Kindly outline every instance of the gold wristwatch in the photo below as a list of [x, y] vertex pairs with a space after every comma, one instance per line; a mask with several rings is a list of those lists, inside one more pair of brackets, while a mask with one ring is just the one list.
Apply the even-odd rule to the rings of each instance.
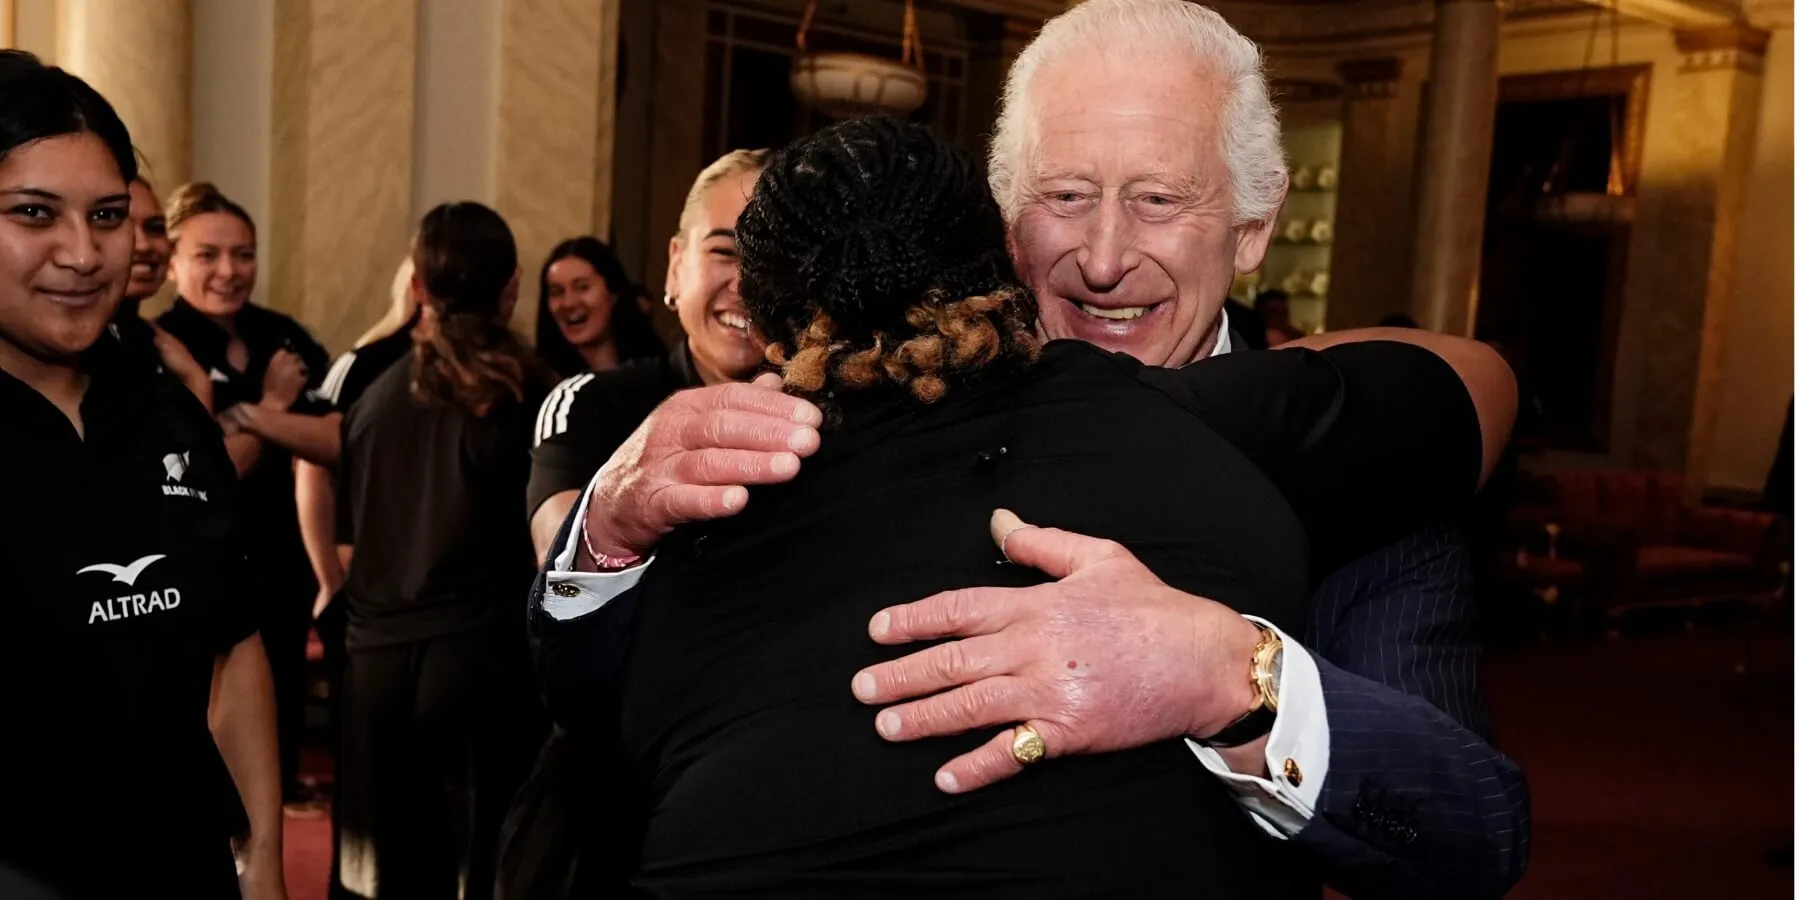
[[1217, 748], [1239, 747], [1271, 732], [1279, 705], [1284, 646], [1279, 635], [1268, 627], [1257, 624], [1261, 637], [1252, 655], [1251, 678], [1260, 699], [1259, 705], [1214, 735], [1199, 739], [1200, 743]]

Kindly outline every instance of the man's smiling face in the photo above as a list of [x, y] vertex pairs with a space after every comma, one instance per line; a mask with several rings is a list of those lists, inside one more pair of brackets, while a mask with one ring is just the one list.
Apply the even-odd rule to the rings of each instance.
[[1073, 338], [1129, 354], [1150, 365], [1182, 365], [1211, 353], [1222, 307], [1235, 272], [1254, 271], [1266, 250], [1270, 231], [1267, 222], [1236, 226], [1230, 175], [1221, 150], [1219, 123], [1228, 85], [1202, 63], [1175, 52], [1131, 55], [1092, 51], [1048, 62], [1031, 84], [1035, 125], [1020, 171], [1025, 198], [1010, 235], [1016, 266], [1039, 300], [1041, 330], [1047, 339]]

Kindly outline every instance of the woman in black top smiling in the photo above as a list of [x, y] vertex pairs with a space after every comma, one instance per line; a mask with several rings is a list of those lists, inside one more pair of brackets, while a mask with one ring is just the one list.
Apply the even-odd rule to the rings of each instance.
[[613, 248], [595, 237], [583, 235], [563, 241], [550, 251], [541, 269], [535, 350], [559, 378], [612, 369], [633, 358], [660, 356], [666, 350], [653, 331], [641, 305], [645, 295], [643, 289], [631, 281]]
[[296, 456], [330, 465], [337, 456], [337, 422], [328, 403], [314, 393], [329, 365], [325, 351], [299, 323], [286, 315], [249, 303], [258, 270], [256, 229], [247, 211], [206, 182], [179, 187], [168, 200], [168, 229], [175, 246], [170, 270], [180, 296], [157, 324], [184, 344], [214, 382], [214, 405], [226, 430], [226, 445], [243, 483], [239, 522], [254, 597], [260, 598], [259, 623], [276, 683], [284, 795], [290, 801], [303, 799], [297, 778], [299, 743], [305, 720], [305, 645], [317, 589], [298, 519], [293, 462]]
[[[866, 637], [876, 611], [954, 588], [1039, 584], [1042, 572], [998, 565], [987, 522], [993, 509], [1012, 508], [1029, 521], [1118, 540], [1168, 585], [1290, 630], [1299, 628], [1312, 569], [1390, 540], [1471, 497], [1511, 416], [1511, 398], [1476, 386], [1508, 383], [1502, 362], [1477, 344], [1437, 335], [1222, 357], [1177, 370], [1153, 368], [1077, 341], [1038, 345], [1034, 304], [1011, 275], [1001, 217], [975, 159], [924, 128], [887, 118], [840, 122], [782, 151], [768, 164], [738, 225], [742, 298], [789, 390], [827, 409], [823, 443], [791, 483], [754, 489], [736, 517], [674, 530], [642, 576], [619, 718], [623, 749], [650, 797], [635, 885], [655, 896], [877, 897], [924, 896], [1293, 898], [1309, 894], [1305, 874], [1282, 842], [1269, 841], [1180, 740], [1102, 755], [1057, 757], [981, 792], [947, 794], [933, 780], [944, 759], [1013, 736], [1013, 721], [950, 738], [886, 742], [848, 688], [855, 673], [905, 652]], [[964, 663], [999, 675], [1022, 661], [986, 657], [978, 637], [961, 643]], [[1112, 673], [1070, 659], [1067, 679], [1107, 678]], [[1230, 721], [1191, 722], [1198, 737], [1216, 736]]]
[[[147, 896], [198, 898], [283, 898], [281, 816], [269, 674], [232, 543], [236, 477], [215, 424], [191, 393], [103, 335], [127, 285], [133, 245], [127, 212], [135, 161], [126, 129], [106, 101], [79, 79], [18, 52], [0, 50], [0, 417], [10, 429], [0, 447], [0, 512], [9, 518], [0, 552], [7, 585], [0, 589], [0, 680], [10, 686], [1, 714], [0, 770], [12, 774], [0, 812], [0, 864], [39, 879], [69, 900]], [[251, 818], [242, 876], [236, 876], [228, 835], [210, 802], [222, 755]], [[146, 802], [145, 784], [152, 784], [173, 802]]]

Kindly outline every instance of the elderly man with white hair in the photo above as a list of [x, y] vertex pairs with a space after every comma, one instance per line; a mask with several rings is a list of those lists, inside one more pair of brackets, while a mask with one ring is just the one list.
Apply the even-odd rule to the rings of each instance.
[[[1486, 738], [1486, 712], [1476, 681], [1467, 554], [1447, 527], [1418, 535], [1361, 560], [1327, 560], [1309, 630], [1274, 642], [1194, 641], [1194, 634], [1245, 633], [1237, 613], [1206, 598], [1187, 597], [1184, 628], [1153, 628], [1170, 591], [1133, 560], [1095, 560], [1093, 539], [1024, 525], [1004, 537], [1010, 551], [1070, 560], [1054, 582], [1023, 590], [1030, 602], [1004, 602], [1000, 590], [977, 588], [933, 597], [876, 614], [869, 635], [885, 644], [980, 635], [1007, 642], [1009, 658], [1102, 660], [1113, 678], [1036, 680], [1016, 673], [942, 669], [946, 654], [917, 653], [859, 672], [851, 687], [861, 701], [881, 708], [876, 727], [889, 741], [938, 736], [1022, 719], [1041, 740], [1026, 754], [1006, 735], [944, 765], [939, 789], [964, 793], [1012, 775], [1036, 757], [1114, 751], [1181, 737], [1264, 831], [1308, 857], [1328, 884], [1357, 897], [1499, 897], [1521, 876], [1530, 826], [1523, 776]], [[990, 185], [1007, 219], [1017, 271], [1037, 296], [1042, 336], [1083, 340], [1157, 366], [1179, 366], [1238, 349], [1223, 307], [1233, 276], [1259, 268], [1288, 187], [1278, 125], [1257, 47], [1209, 9], [1177, 0], [1091, 0], [1047, 23], [1010, 72], [990, 160]], [[733, 515], [748, 501], [747, 486], [785, 481], [816, 444], [817, 411], [763, 383], [701, 389], [671, 398], [603, 468], [534, 595], [534, 631], [551, 701], [567, 711], [618, 674], [636, 583], [661, 536], [681, 523]], [[1233, 721], [1222, 733], [1191, 734], [1196, 721]]]

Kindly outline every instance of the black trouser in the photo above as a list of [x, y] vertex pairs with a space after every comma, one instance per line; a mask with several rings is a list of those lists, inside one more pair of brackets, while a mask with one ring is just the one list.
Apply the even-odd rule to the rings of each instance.
[[[324, 612], [313, 624], [323, 647], [325, 673], [328, 685], [329, 746], [335, 755], [341, 751], [344, 713], [343, 705], [344, 687], [348, 664], [346, 638], [348, 622], [346, 593], [340, 589]], [[331, 846], [337, 847], [340, 826], [337, 807], [334, 803], [331, 813]], [[328, 884], [336, 884], [338, 880], [338, 855], [333, 851]]]
[[269, 661], [275, 696], [279, 761], [284, 799], [295, 799], [298, 786], [300, 748], [304, 734], [307, 699], [306, 646], [311, 624], [311, 609], [317, 588], [309, 571], [301, 570], [263, 579], [261, 586], [261, 614], [259, 629]]
[[525, 777], [545, 733], [545, 720], [530, 684], [522, 637], [509, 630], [505, 637], [480, 632], [398, 645], [351, 651], [345, 683], [343, 737], [334, 801], [339, 829], [336, 897], [488, 899], [493, 889], [499, 830], [514, 792]]
[[[17, 861], [20, 875], [48, 889], [56, 900], [116, 900], [120, 898], [161, 897], [201, 900], [237, 900], [240, 896], [235, 865], [227, 838], [222, 836], [213, 840], [160, 844], [149, 841], [126, 847], [87, 844], [62, 850], [33, 850]], [[0, 899], [13, 900], [4, 861], [0, 863]], [[21, 892], [27, 899], [38, 895]]]
[[643, 839], [643, 798], [629, 772], [629, 764], [615, 742], [582, 738], [557, 727], [546, 741], [525, 784], [517, 792], [502, 832], [496, 900], [566, 900], [618, 896], [636, 868]]

